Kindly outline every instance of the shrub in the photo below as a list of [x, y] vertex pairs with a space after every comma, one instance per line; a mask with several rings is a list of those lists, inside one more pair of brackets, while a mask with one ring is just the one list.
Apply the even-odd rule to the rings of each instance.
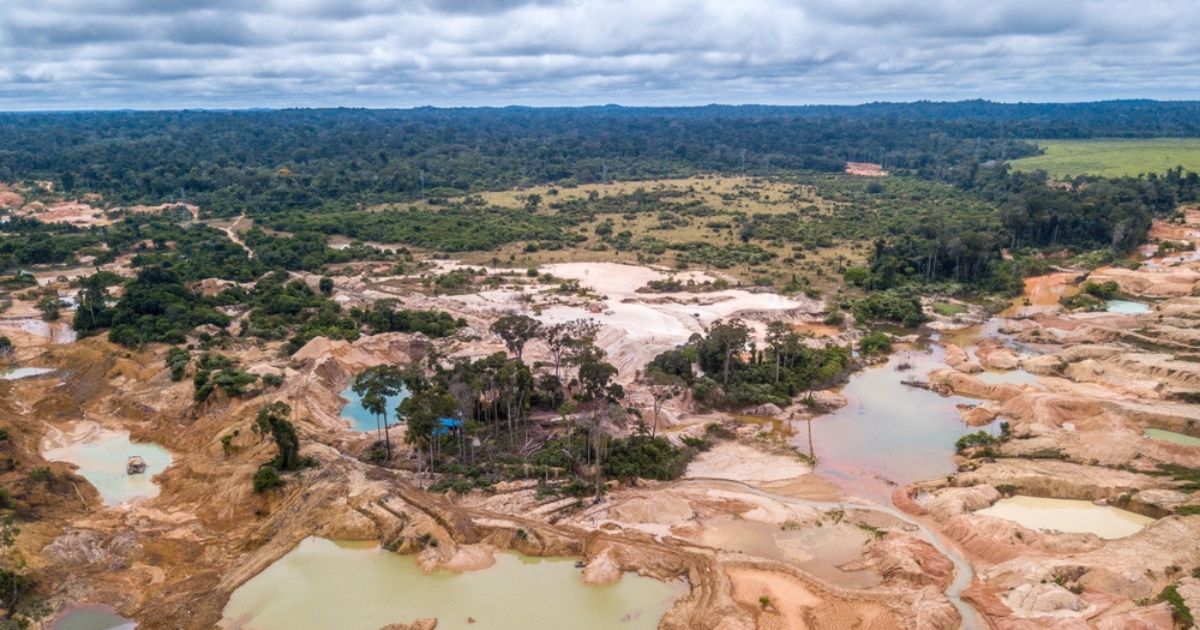
[[859, 344], [859, 349], [861, 353], [868, 356], [879, 355], [885, 355], [891, 352], [892, 346], [890, 337], [886, 334], [880, 331], [876, 331], [864, 337]]
[[185, 375], [185, 371], [191, 359], [190, 353], [185, 349], [174, 347], [167, 352], [166, 364], [171, 373], [170, 377], [173, 382], [180, 382]]
[[270, 464], [263, 464], [256, 472], [253, 478], [253, 488], [255, 493], [262, 493], [274, 488], [282, 487], [284, 483], [278, 472], [274, 466]]
[[31, 470], [29, 474], [29, 479], [38, 482], [50, 482], [53, 478], [53, 472], [47, 467], [38, 467]]
[[1108, 300], [1116, 298], [1119, 293], [1119, 285], [1114, 281], [1104, 281], [1106, 282], [1097, 283], [1090, 281], [1085, 282], [1080, 289], [1082, 293], [1095, 297], [1102, 300]]
[[662, 437], [652, 437], [645, 435], [635, 435], [628, 438], [613, 440], [603, 466], [606, 475], [620, 479], [629, 479], [640, 478], [662, 480], [675, 479], [682, 475], [688, 459], [687, 454], [682, 450], [672, 446], [668, 440]]
[[899, 323], [907, 327], [915, 327], [925, 322], [927, 318], [919, 301], [915, 296], [896, 290], [875, 291], [865, 298], [855, 303], [853, 309], [856, 321], [861, 325], [871, 321], [881, 320]]
[[1193, 626], [1193, 617], [1183, 598], [1179, 593], [1175, 585], [1170, 585], [1163, 589], [1159, 596], [1159, 600], [1168, 603], [1172, 610], [1172, 615], [1175, 621], [1182, 627], [1189, 628]]
[[1060, 298], [1059, 302], [1064, 308], [1075, 311], [1100, 311], [1105, 310], [1106, 306], [1105, 302], [1101, 299], [1090, 294], [1081, 292], [1077, 294]]
[[869, 273], [868, 269], [861, 267], [850, 267], [843, 273], [843, 278], [846, 283], [858, 287], [864, 287], [869, 279]]
[[964, 313], [967, 309], [962, 305], [946, 302], [933, 302], [930, 307], [933, 312], [944, 317], [952, 317]]
[[979, 431], [961, 436], [955, 443], [956, 449], [959, 451], [974, 447], [985, 447], [993, 445], [998, 440], [984, 431]]

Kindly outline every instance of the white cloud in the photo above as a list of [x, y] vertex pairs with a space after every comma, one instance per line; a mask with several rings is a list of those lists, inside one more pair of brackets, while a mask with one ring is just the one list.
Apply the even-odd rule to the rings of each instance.
[[996, 0], [986, 3], [945, 0], [560, 0], [207, 0], [5, 0], [0, 17], [0, 108], [351, 105], [369, 106], [626, 103], [633, 104], [689, 104], [715, 102], [787, 103], [970, 98], [1072, 100], [1117, 97], [1197, 98], [1199, 13], [1182, 0], [1059, 0]]

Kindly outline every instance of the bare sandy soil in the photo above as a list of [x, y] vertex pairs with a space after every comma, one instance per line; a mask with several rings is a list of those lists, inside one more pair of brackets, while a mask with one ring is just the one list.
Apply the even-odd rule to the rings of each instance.
[[881, 165], [876, 163], [856, 162], [847, 162], [844, 170], [847, 174], [872, 177], [883, 177], [889, 174]]
[[[559, 296], [548, 286], [523, 282], [464, 296], [430, 296], [387, 277], [337, 277], [336, 295], [347, 306], [395, 296], [412, 308], [443, 308], [468, 320], [467, 335], [438, 341], [397, 333], [365, 337], [353, 343], [315, 339], [289, 359], [237, 339], [225, 350], [252, 371], [283, 374], [284, 387], [231, 400], [218, 394], [204, 406], [194, 406], [189, 381], [169, 381], [161, 349], [125, 350], [96, 338], [55, 345], [35, 331], [15, 335], [19, 361], [59, 369], [59, 376], [2, 383], [0, 414], [6, 422], [29, 428], [27, 458], [40, 464], [44, 447], [58, 445], [81, 418], [169, 449], [177, 458], [159, 478], [159, 495], [116, 510], [105, 507], [88, 483], [58, 463], [49, 465], [69, 482], [42, 499], [46, 518], [23, 532], [18, 547], [44, 581], [54, 585], [53, 601], [108, 603], [146, 627], [212, 628], [230, 592], [308, 536], [379, 540], [416, 556], [422, 568], [478, 569], [486, 565], [495, 550], [514, 548], [533, 555], [580, 555], [590, 559], [586, 579], [600, 584], [627, 570], [665, 579], [685, 578], [692, 589], [663, 619], [663, 628], [778, 627], [776, 623], [807, 623], [811, 627], [843, 627], [862, 623], [951, 628], [959, 618], [937, 584], [924, 583], [887, 567], [926, 566], [941, 556], [916, 538], [908, 523], [868, 511], [839, 526], [867, 542], [836, 562], [855, 561], [872, 586], [853, 588], [833, 584], [821, 571], [838, 571], [793, 541], [781, 540], [784, 558], [807, 559], [807, 569], [749, 551], [727, 551], [728, 524], [739, 518], [766, 533], [792, 527], [813, 529], [842, 515], [837, 491], [799, 457], [751, 439], [720, 442], [693, 463], [686, 484], [613, 487], [601, 505], [537, 495], [536, 485], [520, 483], [459, 497], [430, 496], [418, 488], [428, 480], [409, 472], [379, 469], [356, 459], [375, 436], [352, 432], [339, 416], [340, 392], [355, 373], [372, 364], [419, 362], [434, 346], [442, 356], [481, 356], [504, 348], [486, 328], [498, 314], [518, 309], [557, 322], [569, 313], [596, 318], [602, 325], [600, 343], [623, 368], [620, 378], [635, 404], [645, 404], [645, 393], [631, 377], [646, 359], [724, 317], [741, 316], [759, 329], [775, 316], [801, 323], [820, 308], [819, 303], [739, 290], [665, 296], [635, 292], [647, 281], [668, 275], [657, 270], [619, 265], [571, 265], [547, 269], [560, 278], [574, 278], [597, 295]], [[253, 494], [250, 479], [273, 449], [249, 430], [256, 408], [271, 399], [289, 402], [305, 453], [319, 461], [321, 467], [298, 474], [280, 494]], [[757, 588], [769, 588], [782, 601], [800, 588], [809, 594], [803, 606], [763, 612], [742, 582], [754, 574]], [[682, 400], [667, 412], [688, 432], [724, 419], [698, 414]], [[754, 484], [764, 493], [704, 480], [710, 477]], [[527, 360], [546, 358], [546, 348], [531, 344]], [[879, 528], [879, 538], [864, 535], [857, 522]], [[401, 449], [400, 463], [414, 455]]]
[[[588, 290], [574, 295], [517, 275], [476, 294], [430, 296], [407, 277], [352, 275], [336, 277], [335, 298], [348, 307], [396, 297], [410, 308], [441, 308], [469, 322], [463, 336], [438, 341], [397, 333], [364, 337], [352, 343], [315, 339], [290, 358], [235, 338], [227, 350], [253, 371], [282, 374], [283, 387], [194, 406], [189, 382], [170, 382], [163, 361], [165, 349], [126, 350], [96, 338], [60, 344], [23, 322], [31, 305], [17, 304], [7, 320], [21, 363], [57, 368], [62, 376], [0, 383], [0, 418], [13, 427], [21, 466], [47, 466], [37, 446], [82, 418], [160, 444], [179, 456], [160, 479], [160, 495], [120, 511], [107, 509], [90, 486], [62, 464], [48, 464], [63, 484], [15, 491], [15, 501], [36, 501], [43, 518], [22, 532], [16, 549], [53, 589], [54, 602], [107, 602], [148, 627], [208, 628], [215, 624], [230, 593], [309, 535], [379, 541], [416, 557], [425, 570], [481, 568], [496, 549], [515, 549], [534, 555], [577, 555], [588, 558], [587, 581], [605, 584], [625, 570], [689, 582], [690, 591], [662, 621], [666, 628], [954, 628], [961, 619], [946, 591], [956, 576], [950, 548], [941, 552], [917, 525], [930, 524], [966, 556], [975, 572], [964, 595], [993, 627], [1160, 627], [1170, 613], [1152, 598], [1174, 582], [1200, 605], [1200, 586], [1180, 579], [1200, 562], [1200, 516], [1174, 515], [1179, 506], [1200, 504], [1197, 494], [1155, 471], [1160, 463], [1200, 467], [1200, 448], [1145, 438], [1144, 429], [1157, 428], [1200, 436], [1200, 408], [1179, 398], [1200, 386], [1195, 356], [1200, 299], [1190, 297], [1200, 273], [1186, 264], [1173, 266], [1168, 282], [1160, 269], [1099, 269], [1092, 278], [1116, 278], [1127, 293], [1154, 301], [1150, 314], [1064, 314], [1056, 303], [1083, 275], [1069, 272], [1029, 282], [1029, 297], [983, 334], [992, 340], [962, 335], [960, 353], [947, 352], [951, 365], [930, 375], [931, 386], [978, 398], [984, 415], [1008, 422], [1012, 435], [988, 454], [964, 452], [957, 473], [897, 491], [896, 504], [919, 519], [867, 508], [816, 476], [807, 462], [766, 439], [771, 418], [698, 455], [682, 481], [611, 488], [602, 502], [538, 495], [536, 481], [500, 484], [494, 492], [443, 496], [424, 493], [425, 476], [368, 465], [358, 458], [374, 436], [351, 432], [339, 415], [339, 393], [355, 373], [373, 364], [419, 362], [428, 356], [476, 357], [504, 350], [487, 326], [502, 312], [524, 312], [550, 323], [585, 317], [601, 324], [599, 342], [616, 366], [632, 406], [648, 409], [647, 393], [635, 376], [646, 361], [722, 318], [743, 317], [759, 334], [773, 318], [817, 332], [820, 302], [741, 290], [665, 294], [637, 293], [637, 289], [670, 273], [645, 267], [607, 263], [570, 263], [542, 269]], [[1157, 519], [1136, 534], [1115, 540], [1037, 530], [977, 513], [1007, 494], [1100, 501]], [[289, 402], [305, 450], [321, 467], [300, 473], [279, 494], [255, 495], [250, 479], [273, 449], [249, 430], [257, 408], [272, 399]], [[865, 541], [848, 558], [822, 566], [804, 565], [786, 533], [850, 529]], [[668, 404], [661, 429], [671, 440], [698, 434], [709, 422], [735, 424], [722, 414], [701, 414], [685, 398]], [[1036, 375], [1033, 383], [989, 382], [987, 373], [1022, 373]], [[527, 361], [547, 360], [545, 345], [533, 342], [526, 351]], [[872, 581], [836, 583], [842, 570], [867, 574]], [[411, 463], [414, 454], [402, 450], [398, 462]]]
[[[1026, 281], [1027, 296], [1004, 314], [1019, 318], [993, 327], [1010, 341], [969, 348], [977, 356], [1004, 369], [1026, 370], [1037, 375], [1036, 383], [985, 383], [965, 359], [930, 376], [935, 387], [991, 401], [968, 413], [1007, 421], [1011, 435], [986, 456], [961, 457], [958, 473], [947, 479], [917, 483], [897, 495], [901, 508], [933, 519], [943, 533], [963, 547], [976, 570], [976, 580], [966, 595], [995, 627], [1172, 627], [1169, 608], [1155, 597], [1172, 583], [1190, 594], [1190, 580], [1180, 568], [1200, 565], [1200, 549], [1192, 543], [1200, 532], [1200, 518], [1179, 507], [1200, 504], [1200, 494], [1158, 470], [1163, 465], [1200, 469], [1200, 447], [1149, 437], [1146, 429], [1159, 429], [1186, 435], [1200, 435], [1200, 407], [1178, 398], [1200, 388], [1200, 372], [1195, 361], [1200, 339], [1191, 333], [1200, 317], [1200, 302], [1191, 297], [1200, 279], [1196, 260], [1174, 260], [1170, 266], [1154, 264], [1137, 269], [1105, 268], [1089, 274], [1059, 273]], [[1011, 520], [982, 515], [977, 512], [1010, 495], [1082, 500], [1115, 506], [1154, 520], [1132, 535], [1107, 540], [1095, 536], [1030, 528]], [[1092, 281], [1115, 280], [1126, 295], [1152, 304], [1146, 314], [1066, 313], [1057, 304], [1057, 297], [1070, 293], [1085, 276]], [[1187, 225], [1155, 225], [1154, 237], [1196, 240], [1199, 214], [1189, 210]], [[1188, 596], [1187, 605], [1200, 605], [1200, 593]], [[1016, 351], [998, 349], [1015, 340]]]
[[791, 480], [811, 473], [812, 466], [794, 456], [772, 455], [742, 444], [734, 443], [722, 443], [712, 449], [698, 455], [688, 466], [686, 476], [698, 478], [721, 478], [752, 483], [773, 482]]

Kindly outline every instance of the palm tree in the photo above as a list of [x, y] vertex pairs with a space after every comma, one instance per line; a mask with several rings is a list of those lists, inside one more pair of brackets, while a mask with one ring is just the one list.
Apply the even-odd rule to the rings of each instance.
[[386, 450], [387, 458], [391, 459], [392, 453], [387, 415], [388, 414], [387, 403], [388, 398], [398, 395], [404, 389], [404, 381], [403, 374], [399, 368], [391, 365], [379, 365], [367, 369], [356, 377], [351, 388], [362, 400], [363, 408], [374, 415], [377, 419], [377, 431], [381, 421]]

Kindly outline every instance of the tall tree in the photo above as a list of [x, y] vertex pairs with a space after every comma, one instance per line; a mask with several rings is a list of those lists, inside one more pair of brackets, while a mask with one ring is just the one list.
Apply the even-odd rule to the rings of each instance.
[[568, 364], [582, 352], [594, 345], [599, 326], [591, 319], [576, 319], [551, 326], [545, 330], [544, 337], [550, 349], [555, 366], [555, 375], [561, 382], [562, 378], [561, 369], [563, 364]]
[[777, 320], [769, 323], [767, 327], [766, 340], [771, 347], [775, 359], [774, 374], [774, 382], [778, 384], [782, 359], [782, 352], [784, 344], [791, 329], [785, 322]]
[[539, 335], [542, 329], [541, 323], [534, 319], [522, 314], [511, 313], [500, 317], [491, 326], [491, 330], [503, 339], [506, 347], [517, 359], [521, 359], [524, 346]]
[[73, 322], [73, 328], [82, 335], [86, 336], [101, 328], [105, 328], [111, 325], [112, 311], [107, 305], [107, 294], [101, 274], [95, 274], [81, 280], [81, 287], [79, 297], [79, 302]]
[[400, 411], [406, 416], [408, 427], [404, 439], [419, 450], [428, 449], [428, 466], [431, 471], [436, 461], [437, 455], [436, 449], [440, 441], [441, 418], [452, 415], [457, 407], [457, 402], [453, 396], [443, 388], [436, 386], [429, 386], [405, 399], [400, 405]]
[[680, 376], [668, 373], [652, 367], [647, 370], [644, 378], [649, 385], [653, 400], [653, 421], [651, 427], [651, 433], [652, 437], [656, 436], [661, 409], [666, 402], [677, 397], [684, 391], [685, 385], [684, 381]]
[[397, 395], [404, 389], [405, 375], [398, 367], [390, 365], [378, 365], [367, 369], [356, 377], [351, 388], [362, 400], [363, 407], [377, 418], [377, 432], [381, 424], [388, 461], [392, 458], [387, 403], [388, 399]]
[[709, 332], [709, 339], [717, 343], [721, 350], [723, 362], [722, 373], [722, 383], [724, 388], [728, 388], [730, 369], [733, 357], [744, 349], [749, 339], [749, 329], [741, 319], [736, 318], [725, 322], [715, 322]]

